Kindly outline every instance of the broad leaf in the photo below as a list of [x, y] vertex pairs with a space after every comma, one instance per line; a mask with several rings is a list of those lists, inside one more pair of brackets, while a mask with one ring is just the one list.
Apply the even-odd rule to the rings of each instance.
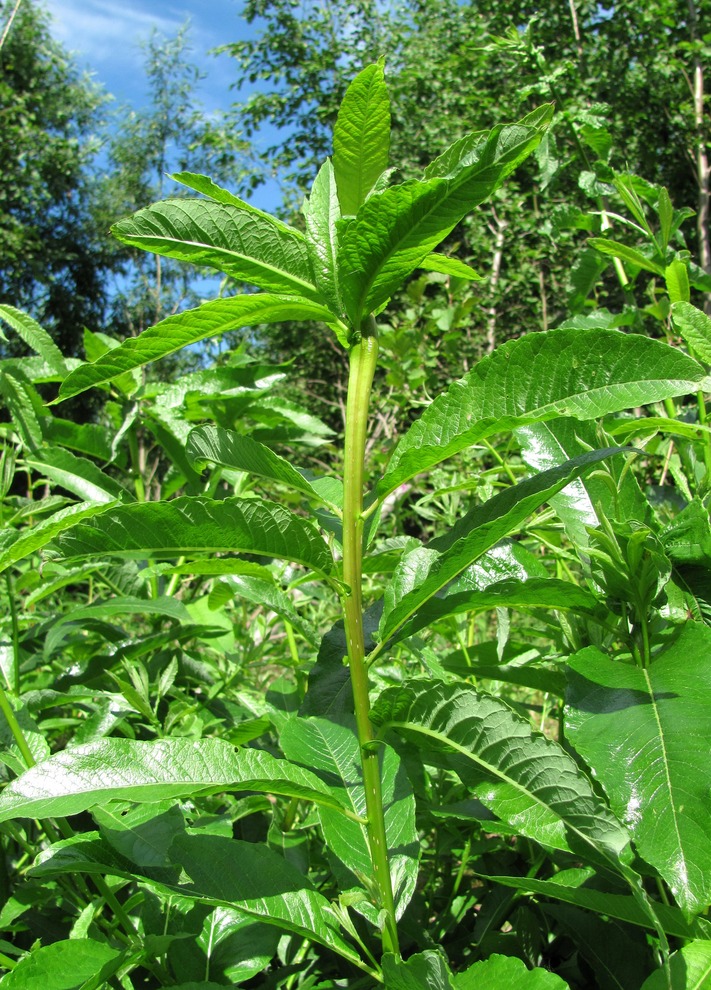
[[262, 294], [237, 296], [206, 303], [195, 309], [169, 317], [145, 331], [139, 337], [126, 339], [120, 346], [106, 353], [94, 363], [82, 365], [67, 376], [60, 389], [57, 401], [67, 399], [92, 387], [110, 381], [126, 372], [154, 361], [213, 336], [250, 326], [298, 320], [313, 320], [331, 323], [334, 319], [333, 314], [323, 306], [294, 297]]
[[263, 211], [218, 185], [210, 177], [200, 174], [183, 171], [169, 175], [173, 180], [208, 197], [216, 202], [235, 207], [258, 218], [262, 224], [269, 223], [285, 236], [294, 238], [298, 240], [303, 239], [303, 234], [296, 228], [285, 223], [273, 215]]
[[403, 558], [386, 590], [384, 611], [380, 629], [382, 644], [386, 643], [390, 636], [428, 601], [481, 555], [518, 528], [529, 515], [593, 465], [606, 457], [620, 452], [623, 448], [610, 448], [585, 454], [556, 468], [543, 472], [506, 489], [482, 505], [477, 505], [458, 521], [447, 535], [433, 540], [428, 547], [421, 548]]
[[647, 669], [613, 661], [592, 646], [570, 658], [571, 675], [566, 722], [568, 740], [594, 771], [597, 781], [605, 790], [615, 813], [628, 825], [640, 855], [662, 875], [683, 911], [697, 914], [711, 903], [711, 849], [708, 842], [709, 791], [711, 787], [711, 755], [705, 741], [711, 717], [711, 702], [707, 689], [708, 655], [711, 648], [711, 629], [689, 622], [674, 641], [655, 656]]
[[382, 63], [369, 65], [359, 73], [349, 86], [340, 107], [333, 135], [333, 167], [342, 215], [354, 215], [365, 201], [376, 181], [388, 166], [390, 135], [390, 103], [385, 83]]
[[363, 204], [354, 218], [344, 218], [339, 229], [339, 259], [344, 275], [341, 281], [341, 289], [346, 310], [354, 326], [359, 326], [363, 317], [386, 302], [407, 276], [419, 266], [465, 215], [491, 195], [511, 171], [533, 151], [542, 134], [539, 126], [512, 125], [494, 128], [489, 135], [479, 139], [470, 147], [463, 144], [441, 169], [434, 162], [423, 179], [413, 179], [376, 193]]
[[505, 822], [515, 823], [520, 833], [548, 845], [563, 849], [587, 847], [613, 865], [629, 855], [629, 835], [595, 794], [588, 779], [561, 747], [539, 735], [534, 735], [528, 722], [516, 716], [505, 703], [460, 684], [451, 685], [415, 679], [402, 688], [388, 689], [380, 696], [371, 713], [375, 725], [400, 732], [418, 745], [456, 754], [455, 768], [465, 784], [469, 783], [473, 795]]
[[495, 954], [486, 959], [476, 962], [463, 972], [457, 975], [454, 980], [454, 990], [479, 990], [483, 986], [489, 990], [566, 990], [568, 984], [558, 976], [540, 967], [529, 970], [520, 958]]
[[57, 542], [60, 552], [67, 559], [90, 557], [94, 555], [140, 558], [153, 556], [170, 557], [191, 554], [236, 552], [251, 553], [293, 561], [321, 573], [332, 570], [332, 558], [326, 543], [311, 522], [296, 515], [280, 505], [262, 500], [233, 497], [218, 501], [203, 497], [182, 497], [166, 502], [133, 504], [111, 508], [90, 522], [79, 522]]
[[[285, 723], [280, 735], [280, 744], [287, 758], [310, 768], [328, 782], [334, 795], [342, 806], [350, 807], [356, 817], [366, 819], [366, 805], [360, 759], [360, 749], [354, 729], [320, 718], [294, 718]], [[418, 870], [419, 844], [415, 821], [415, 799], [406, 774], [393, 748], [385, 746], [382, 750], [381, 775], [386, 834], [390, 856], [391, 878], [397, 916], [401, 917], [415, 890]], [[341, 886], [363, 885], [364, 879], [372, 876], [372, 865], [365, 824], [322, 807], [319, 814], [326, 844], [349, 872], [341, 877]]]
[[[5, 990], [77, 990], [86, 982], [102, 975], [105, 969], [107, 978], [113, 975], [112, 963], [121, 957], [121, 953], [104, 942], [99, 942], [89, 939], [71, 939], [55, 942], [44, 946], [38, 945], [18, 962], [17, 966], [0, 980], [0, 986]], [[96, 985], [105, 985], [104, 978]]]
[[699, 364], [663, 342], [619, 331], [568, 329], [531, 334], [505, 344], [483, 360], [464, 378], [435, 399], [397, 444], [385, 474], [377, 485], [377, 497], [381, 499], [414, 476], [484, 438], [525, 425], [567, 416], [579, 419], [595, 419], [611, 413], [703, 389], [706, 374]]
[[[277, 455], [268, 447], [247, 436], [213, 426], [203, 426], [190, 431], [186, 447], [186, 454], [196, 467], [209, 462], [282, 483], [302, 493], [312, 500], [322, 502], [322, 497], [288, 460]], [[326, 502], [331, 511], [339, 512], [336, 507]]]
[[123, 243], [161, 255], [217, 269], [238, 281], [250, 283], [269, 292], [281, 293], [318, 301], [320, 297], [311, 279], [306, 245], [302, 234], [250, 208], [206, 200], [178, 199], [158, 203], [114, 224], [112, 234]]
[[312, 773], [260, 750], [250, 749], [237, 750], [224, 740], [214, 739], [193, 740], [173, 738], [150, 742], [112, 738], [64, 750], [38, 763], [7, 785], [0, 796], [0, 821], [16, 818], [66, 817], [117, 800], [153, 803], [175, 797], [188, 796], [199, 790], [255, 790], [320, 802], [339, 810], [341, 805], [328, 788]]
[[656, 971], [642, 985], [641, 990], [711, 990], [711, 941], [699, 940], [684, 946], [671, 955], [669, 962], [669, 974], [661, 970]]

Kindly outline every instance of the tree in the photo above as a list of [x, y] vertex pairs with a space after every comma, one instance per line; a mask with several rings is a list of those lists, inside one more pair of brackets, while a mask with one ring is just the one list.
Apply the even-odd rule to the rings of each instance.
[[[40, 7], [28, 0], [19, 7], [0, 53], [0, 155], [0, 301], [24, 308], [49, 328], [64, 352], [77, 355], [83, 326], [100, 324], [105, 317], [106, 279], [113, 262], [105, 234], [92, 210], [93, 182], [91, 168], [100, 143], [97, 137], [107, 96], [88, 76], [79, 72], [69, 55], [50, 35], [47, 13]], [[7, 23], [13, 4], [0, 0], [0, 23]]]
[[[121, 218], [167, 195], [180, 196], [182, 187], [168, 177], [170, 172], [198, 172], [219, 176], [222, 182], [238, 191], [246, 187], [252, 174], [248, 143], [217, 113], [206, 113], [195, 92], [204, 75], [190, 60], [189, 30], [187, 23], [171, 38], [154, 31], [144, 44], [146, 77], [148, 82], [149, 102], [139, 111], [124, 107], [118, 116], [108, 148], [108, 167], [103, 178], [100, 209], [106, 229]], [[126, 249], [113, 241], [120, 274], [113, 300], [112, 330], [118, 335], [135, 334], [190, 302], [196, 304], [201, 276], [157, 256]]]

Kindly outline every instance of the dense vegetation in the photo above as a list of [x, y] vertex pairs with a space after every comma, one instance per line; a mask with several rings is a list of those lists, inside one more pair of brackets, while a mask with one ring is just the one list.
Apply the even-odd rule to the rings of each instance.
[[[9, 273], [0, 313], [8, 344], [0, 362], [3, 620], [0, 654], [1, 989], [315, 987], [684, 990], [711, 985], [710, 700], [706, 689], [711, 615], [710, 438], [705, 395], [711, 392], [706, 137], [703, 109], [703, 10], [687, 4], [572, 5], [543, 24], [525, 4], [476, 4], [476, 18], [460, 5], [293, 7], [280, 1], [246, 8], [262, 25], [255, 40], [231, 47], [245, 78], [269, 80], [239, 112], [247, 132], [232, 141], [184, 115], [213, 179], [192, 159], [177, 160], [176, 194], [159, 177], [181, 134], [145, 121], [113, 142], [114, 173], [82, 198], [77, 230], [84, 237], [120, 189], [126, 197], [98, 263], [132, 265], [134, 296], [96, 295], [106, 322], [69, 342], [44, 293], [39, 255], [12, 299]], [[265, 120], [293, 128], [268, 154], [305, 203], [270, 216], [240, 197], [260, 176], [247, 140]], [[22, 238], [32, 241], [35, 186], [6, 209], [0, 231], [17, 234], [6, 272], [23, 265]], [[183, 108], [190, 94], [179, 40], [152, 48], [157, 80], [168, 62]], [[218, 298], [196, 305], [193, 265], [224, 278]], [[656, 79], [660, 113], [634, 88]], [[71, 413], [93, 397], [86, 423]]]

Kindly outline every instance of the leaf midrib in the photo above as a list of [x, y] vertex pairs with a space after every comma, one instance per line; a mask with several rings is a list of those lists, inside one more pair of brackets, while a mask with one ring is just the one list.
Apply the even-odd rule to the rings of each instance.
[[[292, 273], [247, 254], [241, 253], [233, 249], [190, 240], [181, 239], [154, 234], [138, 235], [121, 235], [120, 239], [130, 243], [156, 244], [173, 244], [180, 247], [190, 247], [215, 253], [237, 259], [244, 262], [248, 262], [253, 266], [275, 274], [286, 279], [293, 284], [305, 288], [313, 297], [314, 301], [321, 302], [321, 297], [313, 284], [300, 278]], [[208, 267], [214, 267], [205, 262], [201, 262]]]

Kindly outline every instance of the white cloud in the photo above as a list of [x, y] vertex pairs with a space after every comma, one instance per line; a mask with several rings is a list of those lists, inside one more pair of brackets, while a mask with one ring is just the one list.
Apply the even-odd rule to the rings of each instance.
[[186, 19], [187, 9], [159, 2], [136, 3], [131, 1], [118, 3], [114, 0], [47, 0], [46, 5], [52, 17], [52, 33], [64, 46], [94, 67], [110, 61], [114, 67], [133, 68], [142, 62], [140, 41], [148, 36], [153, 28], [168, 35], [174, 34]]

